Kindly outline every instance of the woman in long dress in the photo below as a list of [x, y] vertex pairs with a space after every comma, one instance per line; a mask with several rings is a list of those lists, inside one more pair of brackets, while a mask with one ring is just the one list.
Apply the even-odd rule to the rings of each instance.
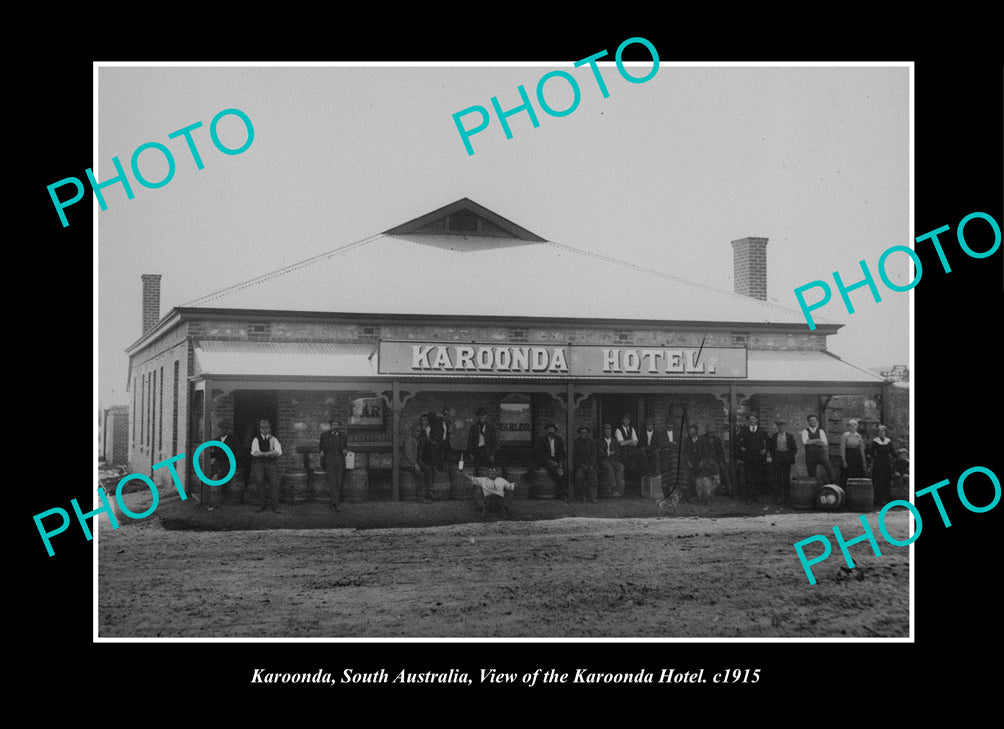
[[858, 422], [855, 418], [848, 421], [848, 430], [844, 432], [841, 438], [840, 449], [844, 472], [844, 485], [847, 478], [865, 478], [865, 449], [864, 440], [858, 431]]
[[887, 437], [887, 428], [883, 425], [878, 425], [878, 436], [871, 440], [868, 445], [868, 456], [871, 467], [871, 476], [873, 483], [876, 505], [883, 505], [891, 499], [890, 487], [894, 469], [896, 453], [892, 440]]

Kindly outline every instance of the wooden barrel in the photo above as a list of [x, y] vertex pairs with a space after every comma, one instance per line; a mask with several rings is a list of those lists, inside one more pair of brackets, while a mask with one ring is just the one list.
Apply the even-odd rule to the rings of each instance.
[[350, 470], [345, 470], [342, 487], [342, 501], [350, 503], [365, 502], [368, 498], [369, 485], [368, 462], [368, 454], [356, 452], [354, 456], [354, 468]]
[[504, 468], [504, 478], [516, 485], [513, 494], [513, 500], [522, 500], [528, 498], [529, 491], [526, 480], [528, 469], [514, 466]]
[[449, 472], [437, 470], [434, 473], [433, 483], [430, 490], [435, 500], [446, 500], [450, 498], [451, 494], [451, 481]]
[[311, 472], [309, 484], [309, 492], [312, 499], [325, 502], [330, 502], [331, 496], [326, 479], [326, 472], [323, 470], [316, 469]]
[[541, 468], [533, 470], [531, 478], [531, 496], [536, 499], [552, 499], [557, 497], [557, 487], [550, 475], [546, 469]]
[[399, 470], [399, 492], [400, 500], [405, 501], [412, 501], [416, 498], [417, 492], [417, 486], [415, 474], [412, 470], [408, 469]]
[[874, 507], [874, 493], [872, 481], [868, 478], [847, 478], [846, 489], [845, 488], [847, 508], [852, 511], [863, 512], [871, 511]]
[[369, 470], [387, 470], [392, 469], [393, 463], [392, 453], [388, 452], [383, 453], [377, 453], [369, 454], [368, 464]]
[[816, 504], [816, 495], [818, 488], [815, 478], [809, 477], [796, 477], [791, 479], [790, 490], [790, 504], [791, 508], [799, 510], [811, 510]]
[[307, 500], [308, 475], [308, 471], [301, 469], [292, 469], [286, 472], [284, 480], [285, 484], [285, 495], [287, 500], [293, 502], [302, 502]]
[[817, 506], [820, 510], [827, 511], [832, 511], [840, 509], [843, 505], [845, 500], [845, 493], [843, 489], [837, 485], [833, 484], [826, 484], [818, 489], [817, 494]]

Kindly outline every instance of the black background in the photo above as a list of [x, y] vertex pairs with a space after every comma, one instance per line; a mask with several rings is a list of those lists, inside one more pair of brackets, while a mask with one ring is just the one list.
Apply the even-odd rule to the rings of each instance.
[[[262, 706], [346, 706], [377, 693], [388, 701], [366, 705], [373, 717], [416, 712], [413, 697], [426, 697], [430, 708], [459, 708], [468, 698], [494, 699], [504, 706], [524, 706], [527, 700], [587, 707], [621, 697], [670, 708], [698, 701], [716, 716], [846, 706], [862, 721], [861, 704], [895, 710], [926, 700], [950, 701], [961, 692], [977, 701], [1001, 681], [996, 659], [999, 561], [995, 537], [1002, 506], [982, 515], [964, 511], [955, 494], [955, 479], [973, 465], [1000, 472], [999, 318], [1004, 280], [1000, 252], [979, 261], [963, 254], [954, 237], [957, 224], [968, 212], [983, 211], [1002, 223], [1002, 77], [1000, 61], [975, 57], [987, 45], [974, 18], [963, 33], [947, 24], [927, 35], [865, 24], [814, 30], [795, 42], [775, 29], [755, 33], [756, 20], [731, 19], [743, 32], [644, 18], [619, 27], [576, 9], [567, 23], [546, 29], [520, 16], [514, 33], [485, 32], [470, 14], [428, 23], [436, 32], [397, 31], [335, 31], [321, 44], [277, 42], [283, 23], [234, 32], [221, 46], [217, 29], [203, 42], [205, 21], [172, 24], [163, 42], [107, 42], [45, 35], [43, 59], [15, 64], [13, 101], [28, 101], [28, 114], [8, 112], [9, 142], [21, 159], [7, 177], [16, 203], [8, 212], [16, 257], [24, 248], [35, 261], [9, 265], [10, 281], [28, 280], [30, 291], [16, 319], [36, 334], [35, 341], [11, 332], [18, 349], [7, 354], [23, 383], [28, 419], [14, 419], [38, 469], [8, 483], [18, 528], [11, 546], [26, 574], [9, 597], [17, 610], [15, 670], [47, 714], [98, 711], [104, 695], [146, 712], [154, 700], [187, 715], [174, 699], [209, 700], [205, 712], [231, 716]], [[941, 238], [953, 271], [945, 275], [929, 243], [918, 245], [925, 271], [916, 293], [916, 362], [910, 378], [916, 399], [913, 460], [917, 489], [948, 478], [953, 483], [941, 490], [953, 525], [946, 530], [928, 497], [917, 499], [926, 523], [916, 546], [916, 643], [909, 644], [839, 643], [413, 643], [142, 643], [92, 644], [92, 546], [74, 525], [61, 536], [56, 558], [46, 557], [31, 516], [75, 497], [90, 504], [93, 457], [91, 193], [68, 211], [71, 227], [62, 229], [44, 186], [91, 167], [93, 60], [119, 60], [474, 60], [579, 59], [633, 36], [652, 40], [663, 61], [904, 61], [915, 60], [915, 234], [950, 225]], [[669, 667], [689, 669], [761, 668], [759, 684], [671, 686], [401, 687], [251, 686], [252, 668], [283, 672], [359, 670], [465, 670], [476, 676], [482, 666], [521, 673], [539, 668], [634, 672]], [[974, 504], [987, 504], [993, 495], [982, 476], [975, 476], [967, 492]], [[992, 240], [979, 220], [969, 229], [972, 248], [985, 251]], [[862, 33], [883, 40], [860, 48]], [[633, 705], [615, 705], [623, 720]]]

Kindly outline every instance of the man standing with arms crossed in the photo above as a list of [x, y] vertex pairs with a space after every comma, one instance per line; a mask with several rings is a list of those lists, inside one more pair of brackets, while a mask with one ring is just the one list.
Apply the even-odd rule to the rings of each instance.
[[[269, 505], [274, 513], [281, 513], [276, 507], [279, 489], [277, 462], [282, 453], [281, 447], [277, 439], [271, 435], [269, 420], [262, 419], [259, 424], [259, 433], [251, 440], [251, 454], [255, 481], [262, 493], [262, 504], [258, 512], [264, 511]], [[267, 478], [270, 486], [265, 490], [263, 482]]]
[[[817, 479], [818, 485], [835, 483], [829, 462], [828, 453], [829, 448], [826, 433], [819, 425], [818, 417], [812, 413], [807, 416], [808, 427], [801, 431], [801, 437], [805, 452], [805, 463], [808, 476]], [[827, 481], [819, 483], [817, 473], [817, 466], [821, 466], [825, 469]]]

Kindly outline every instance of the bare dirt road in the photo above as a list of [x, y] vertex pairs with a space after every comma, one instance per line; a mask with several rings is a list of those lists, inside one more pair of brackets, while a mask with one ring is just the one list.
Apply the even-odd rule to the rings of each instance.
[[[99, 637], [863, 637], [909, 637], [909, 550], [879, 541], [883, 556], [875, 558], [867, 542], [850, 547], [858, 567], [848, 570], [838, 549], [814, 570], [819, 583], [810, 587], [792, 544], [814, 534], [832, 534], [836, 523], [847, 539], [862, 533], [857, 514], [845, 513], [781, 513], [740, 517], [561, 518], [544, 521], [488, 521], [413, 528], [361, 529], [267, 529], [212, 531], [164, 529], [156, 514], [142, 521], [126, 521], [115, 531], [101, 523], [99, 541]], [[888, 514], [889, 532], [905, 540], [909, 525], [903, 509]], [[878, 536], [877, 512], [868, 521]]]

